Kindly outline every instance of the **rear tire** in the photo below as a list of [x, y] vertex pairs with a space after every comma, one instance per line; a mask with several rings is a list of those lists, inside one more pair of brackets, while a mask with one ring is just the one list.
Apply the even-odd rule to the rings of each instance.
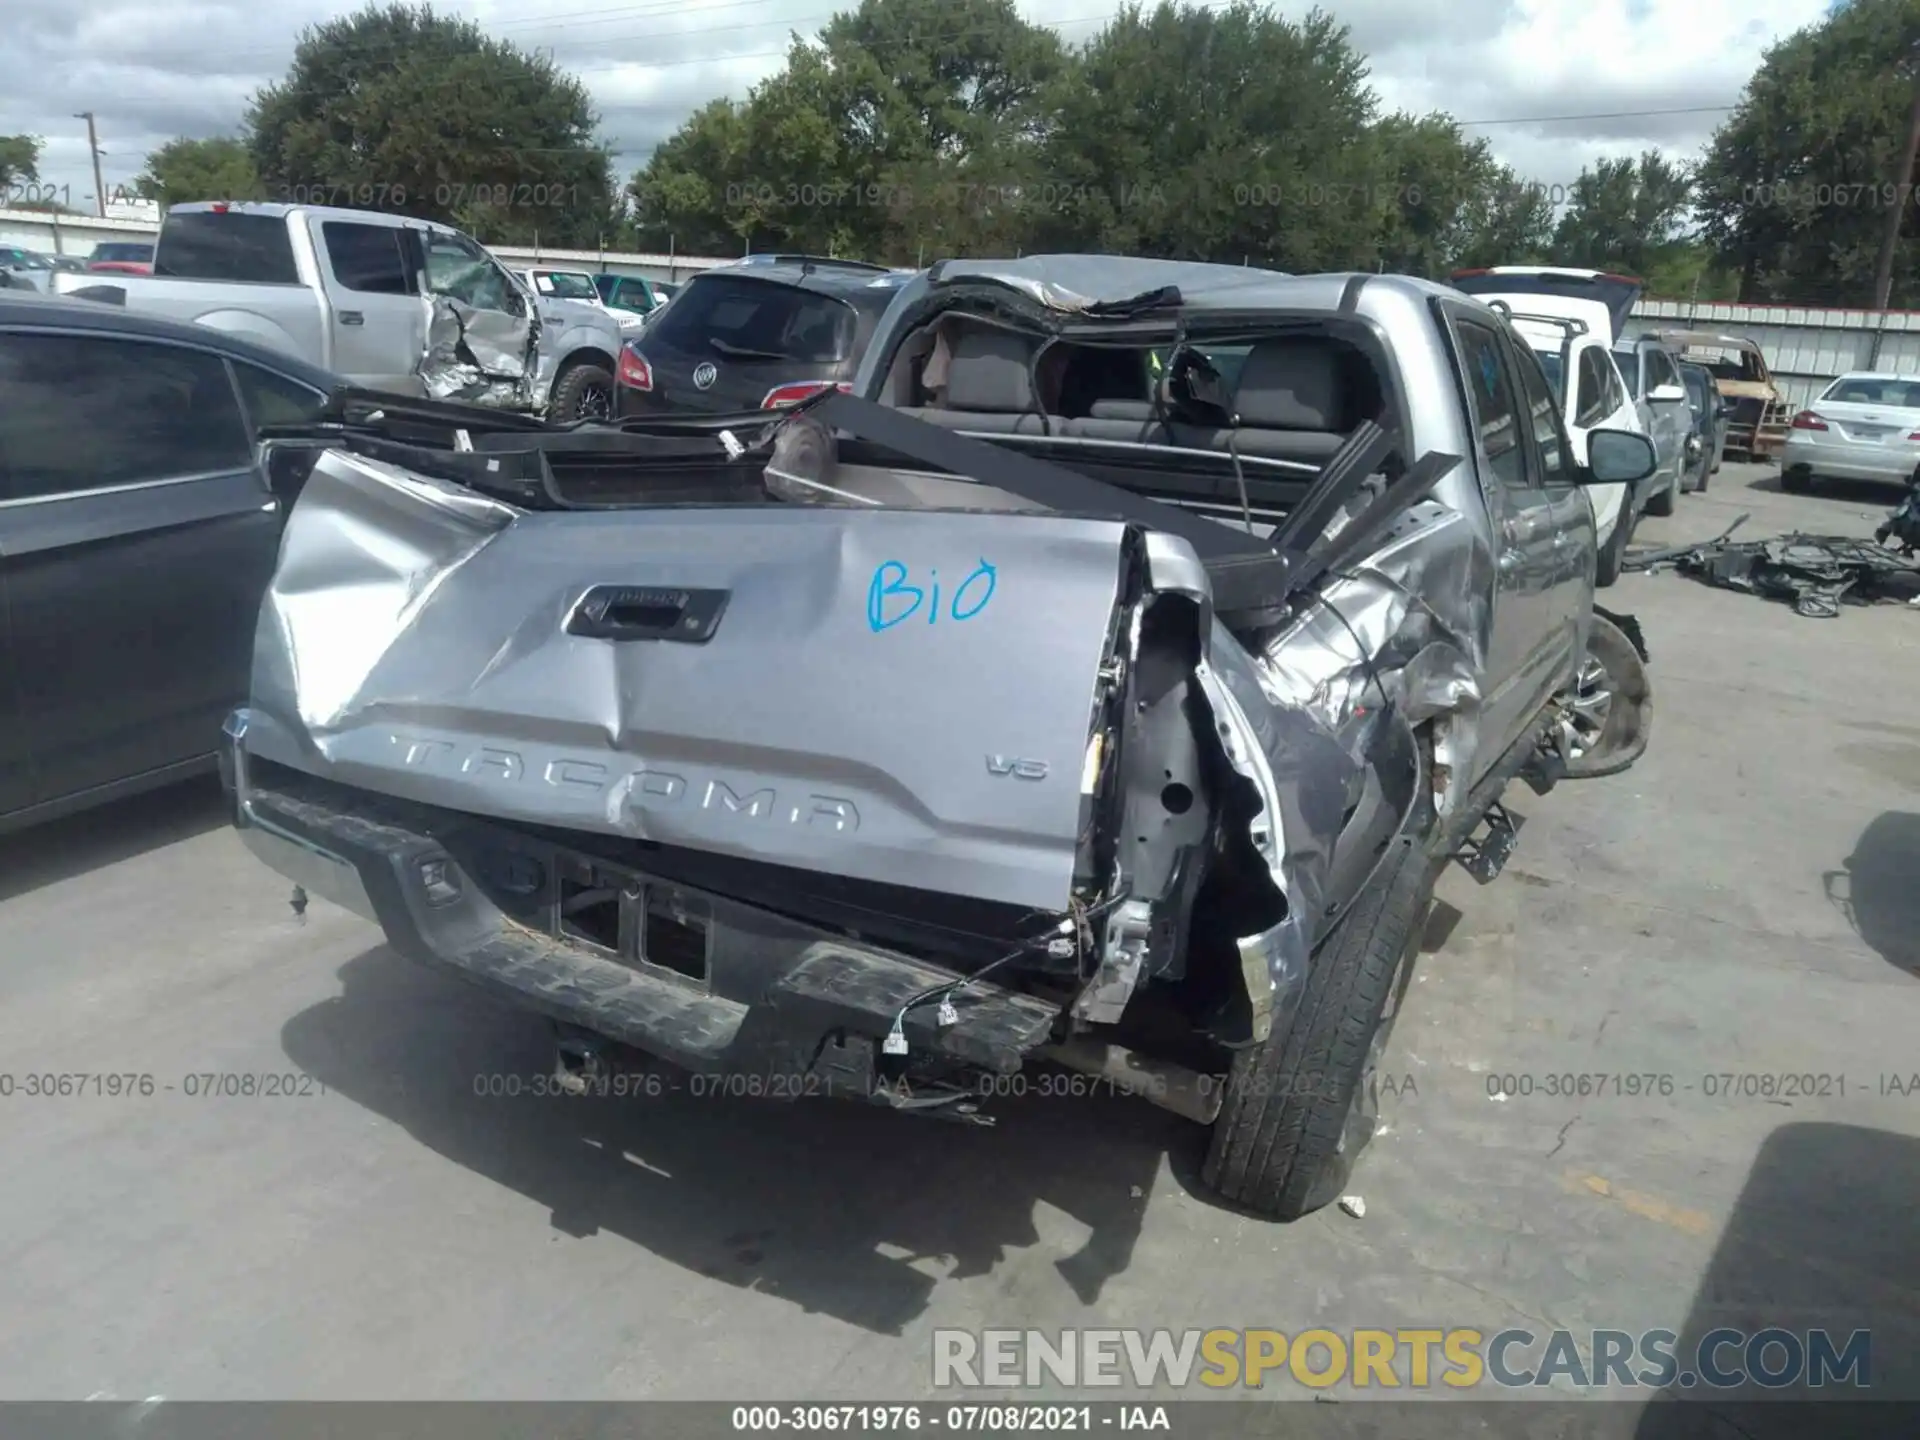
[[1408, 986], [1439, 870], [1422, 835], [1397, 839], [1379, 870], [1312, 957], [1304, 994], [1289, 1029], [1236, 1057], [1203, 1171], [1203, 1180], [1224, 1197], [1268, 1218], [1290, 1222], [1338, 1198], [1375, 1127], [1378, 1104], [1376, 1067]]
[[1805, 466], [1793, 466], [1783, 468], [1781, 474], [1781, 487], [1783, 491], [1797, 494], [1806, 493], [1811, 489], [1812, 477], [1810, 469]]
[[1657, 494], [1649, 496], [1645, 513], [1657, 517], [1669, 517], [1675, 513], [1678, 492], [1682, 478], [1677, 474], [1670, 484]]
[[554, 422], [564, 423], [582, 419], [613, 419], [615, 390], [614, 377], [601, 366], [589, 362], [573, 366], [560, 375], [553, 385], [547, 409], [547, 417]]

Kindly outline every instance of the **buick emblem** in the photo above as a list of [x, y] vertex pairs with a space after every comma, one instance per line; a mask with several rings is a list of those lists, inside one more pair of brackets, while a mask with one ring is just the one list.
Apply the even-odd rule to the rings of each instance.
[[694, 369], [692, 376], [693, 383], [696, 388], [702, 391], [710, 389], [717, 379], [717, 368], [712, 362], [703, 362]]

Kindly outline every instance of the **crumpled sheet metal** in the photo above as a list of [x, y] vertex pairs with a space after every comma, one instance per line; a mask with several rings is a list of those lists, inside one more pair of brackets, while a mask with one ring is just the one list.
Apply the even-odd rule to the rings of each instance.
[[514, 520], [519, 510], [457, 486], [339, 449], [321, 454], [298, 500], [301, 523], [288, 525], [256, 635], [252, 705], [260, 731], [285, 736], [294, 753], [311, 752], [315, 740], [334, 728], [391, 644], [446, 579]]
[[529, 362], [535, 352], [536, 322], [491, 311], [480, 311], [445, 296], [429, 297], [430, 312], [426, 347], [419, 372], [430, 397], [507, 408], [527, 403], [531, 392]]
[[1213, 624], [1209, 657], [1200, 677], [1231, 763], [1254, 784], [1264, 806], [1252, 836], [1287, 904], [1287, 915], [1273, 930], [1240, 942], [1250, 973], [1262, 963], [1276, 994], [1296, 993], [1331, 905], [1329, 872], [1363, 762], [1344, 738], [1360, 712], [1381, 709], [1375, 674], [1407, 726], [1440, 719], [1445, 748], [1439, 760], [1470, 774], [1484, 683], [1485, 596], [1494, 590], [1485, 553], [1464, 517], [1436, 501], [1414, 508], [1380, 550], [1324, 590], [1321, 601], [1251, 654], [1217, 619]]
[[1436, 501], [1416, 506], [1388, 542], [1361, 564], [1324, 586], [1319, 602], [1261, 647], [1258, 671], [1270, 704], [1303, 708], [1331, 730], [1341, 731], [1360, 708], [1380, 705], [1376, 677], [1410, 725], [1448, 716], [1452, 764], [1470, 771], [1474, 767], [1477, 721], [1486, 671], [1485, 639], [1491, 622], [1485, 598], [1496, 591], [1491, 565], [1466, 518]]

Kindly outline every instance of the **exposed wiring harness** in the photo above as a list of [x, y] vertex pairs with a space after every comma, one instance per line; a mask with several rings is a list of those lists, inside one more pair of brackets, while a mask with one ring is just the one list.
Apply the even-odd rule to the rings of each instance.
[[938, 1000], [937, 1024], [944, 1027], [958, 1023], [959, 1015], [952, 1001], [959, 993], [1010, 963], [1038, 952], [1084, 956], [1093, 946], [1092, 922], [1124, 901], [1128, 892], [1121, 890], [1090, 907], [1076, 899], [1070, 902], [1069, 912], [1040, 934], [969, 974], [928, 988], [912, 996], [900, 1006], [882, 1045], [882, 1054], [904, 1057], [910, 1050], [903, 1026], [909, 1011]]

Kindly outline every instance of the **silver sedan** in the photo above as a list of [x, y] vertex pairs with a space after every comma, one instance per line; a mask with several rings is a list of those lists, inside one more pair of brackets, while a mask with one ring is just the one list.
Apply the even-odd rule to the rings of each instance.
[[1782, 486], [1789, 491], [1805, 491], [1815, 477], [1907, 483], [1920, 473], [1920, 377], [1877, 372], [1854, 372], [1839, 377], [1791, 422], [1782, 457]]

